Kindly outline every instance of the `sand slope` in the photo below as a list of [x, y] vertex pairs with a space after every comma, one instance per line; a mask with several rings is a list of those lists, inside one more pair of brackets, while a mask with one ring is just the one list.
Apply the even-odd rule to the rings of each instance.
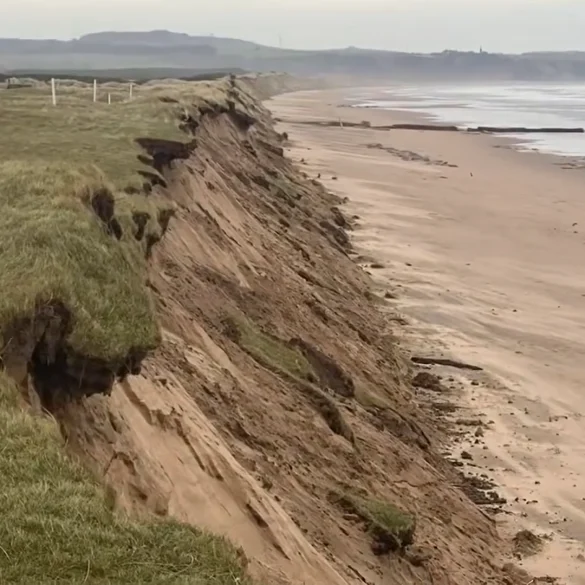
[[468, 450], [474, 459], [465, 465], [471, 473], [489, 472], [511, 504], [500, 521], [505, 536], [524, 526], [554, 535], [542, 554], [522, 562], [536, 574], [551, 574], [575, 585], [585, 583], [585, 440], [583, 379], [585, 374], [585, 205], [583, 172], [562, 169], [554, 157], [513, 152], [504, 141], [486, 137], [428, 132], [382, 131], [354, 128], [322, 128], [294, 123], [299, 120], [328, 119], [385, 124], [412, 119], [409, 114], [338, 108], [342, 95], [334, 92], [310, 92], [278, 97], [269, 104], [294, 142], [292, 157], [305, 160], [310, 176], [320, 173], [331, 190], [350, 199], [345, 209], [361, 218], [353, 239], [360, 251], [383, 263], [384, 269], [371, 270], [380, 287], [392, 290], [397, 298], [388, 307], [406, 315], [408, 346], [421, 355], [451, 355], [486, 369], [471, 387], [469, 377], [441, 367], [433, 370], [463, 384], [459, 402], [491, 425], [480, 445], [464, 440], [453, 451]]
[[[266, 112], [258, 110], [251, 129], [227, 114], [209, 115], [198, 128], [196, 155], [169, 174], [167, 195], [177, 204], [177, 215], [154, 255], [149, 284], [156, 297], [165, 339], [161, 349], [146, 362], [142, 375], [114, 389], [111, 397], [93, 397], [60, 413], [72, 449], [93, 464], [115, 491], [118, 503], [129, 509], [168, 514], [225, 534], [244, 549], [254, 574], [267, 583], [323, 584], [370, 583], [465, 585], [502, 582], [503, 547], [496, 535], [494, 524], [459, 488], [460, 476], [439, 454], [443, 436], [432, 414], [417, 406], [409, 385], [409, 372], [392, 333], [392, 320], [381, 311], [367, 275], [349, 258], [344, 218], [336, 207], [342, 201], [296, 171], [284, 157]], [[371, 536], [359, 516], [341, 507], [332, 495], [341, 491], [388, 502], [417, 517], [415, 548], [401, 553], [374, 555]], [[249, 324], [260, 355], [252, 353], [235, 324], [239, 318]], [[294, 375], [304, 365], [289, 352], [301, 346], [314, 374], [311, 379]]]

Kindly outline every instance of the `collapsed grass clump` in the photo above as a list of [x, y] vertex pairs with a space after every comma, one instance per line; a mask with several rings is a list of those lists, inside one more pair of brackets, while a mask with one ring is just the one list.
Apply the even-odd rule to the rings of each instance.
[[316, 377], [310, 364], [300, 350], [275, 337], [264, 332], [250, 321], [242, 317], [225, 317], [224, 322], [224, 330], [229, 337], [261, 364], [276, 372], [283, 372], [300, 379], [315, 381]]
[[18, 402], [18, 390], [5, 374], [0, 372], [0, 508], [0, 583], [8, 585], [75, 585], [83, 583], [89, 585], [160, 585], [166, 583], [176, 585], [246, 585], [250, 583], [245, 573], [241, 554], [224, 539], [170, 520], [148, 519], [133, 521], [112, 509], [103, 490], [85, 470], [65, 455], [57, 425], [49, 419], [33, 416], [22, 410]]
[[372, 537], [372, 549], [375, 554], [380, 555], [395, 551], [401, 550], [413, 544], [416, 525], [415, 518], [388, 501], [363, 497], [348, 493], [332, 493], [331, 497], [335, 503], [348, 512], [357, 516], [364, 522], [366, 530]]
[[538, 535], [527, 529], [519, 531], [514, 537], [513, 540], [514, 551], [517, 556], [521, 558], [535, 555], [541, 552], [544, 546], [545, 537]]
[[343, 437], [353, 444], [355, 438], [352, 430], [344, 418], [339, 408], [331, 396], [317, 385], [320, 381], [311, 364], [300, 348], [303, 344], [298, 340], [284, 341], [261, 330], [256, 324], [242, 316], [226, 316], [223, 320], [223, 331], [225, 335], [237, 344], [259, 364], [295, 385], [303, 394], [314, 409], [323, 419], [332, 432]]

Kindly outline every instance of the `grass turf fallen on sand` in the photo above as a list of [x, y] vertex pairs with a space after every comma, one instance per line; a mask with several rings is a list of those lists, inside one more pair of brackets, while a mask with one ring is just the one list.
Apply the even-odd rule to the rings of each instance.
[[415, 517], [402, 510], [392, 503], [388, 501], [374, 498], [358, 496], [354, 494], [333, 492], [330, 496], [333, 501], [350, 513], [358, 516], [364, 523], [366, 529], [373, 539], [372, 546], [376, 554], [382, 554], [401, 549], [413, 544], [416, 525]]
[[190, 584], [229, 585], [250, 583], [243, 570], [241, 554], [224, 539], [170, 520], [146, 519], [134, 521], [113, 511], [103, 490], [85, 470], [64, 454], [62, 442], [56, 423], [46, 418], [34, 417], [22, 410], [18, 402], [18, 391], [6, 375], [0, 372], [0, 521], [0, 583], [18, 585], [70, 585], [84, 583], [89, 585]]

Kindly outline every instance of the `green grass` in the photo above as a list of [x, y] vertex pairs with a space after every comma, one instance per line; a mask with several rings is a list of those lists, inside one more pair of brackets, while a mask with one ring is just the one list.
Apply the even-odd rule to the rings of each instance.
[[241, 347], [259, 362], [274, 371], [283, 371], [297, 378], [308, 380], [316, 379], [313, 370], [307, 359], [298, 349], [291, 347], [285, 342], [260, 330], [256, 325], [243, 317], [226, 319], [227, 324], [234, 339]]
[[[73, 168], [90, 164], [96, 164], [115, 187], [140, 189], [144, 181], [137, 171], [149, 169], [138, 161], [137, 156], [142, 153], [134, 139], [145, 137], [187, 142], [188, 138], [179, 128], [179, 116], [204, 103], [225, 102], [223, 82], [219, 81], [215, 84], [210, 82], [149, 85], [135, 87], [133, 100], [128, 102], [128, 86], [109, 84], [100, 87], [100, 101], [93, 103], [93, 87], [77, 84], [58, 87], [58, 107], [52, 106], [49, 86], [0, 91], [0, 159], [24, 162], [32, 165], [65, 162]], [[112, 105], [107, 104], [107, 92], [112, 94]], [[161, 97], [177, 100], [171, 103], [160, 101]]]
[[[146, 85], [138, 89], [132, 102], [123, 101], [126, 89], [112, 84], [113, 104], [91, 102], [91, 88], [74, 84], [59, 89], [59, 106], [52, 107], [47, 86], [0, 92], [0, 307], [0, 359], [32, 331], [35, 317], [44, 306], [63, 305], [73, 318], [66, 340], [67, 347], [80, 355], [107, 361], [114, 371], [133, 350], [153, 350], [161, 339], [152, 302], [145, 284], [148, 240], [159, 240], [174, 206], [160, 194], [140, 192], [144, 181], [139, 171], [154, 171], [137, 158], [142, 152], [135, 141], [136, 137], [186, 141], [192, 139], [179, 129], [179, 120], [186, 115], [197, 116], [197, 106], [226, 105], [228, 85], [223, 82]], [[175, 522], [154, 519], [135, 521], [113, 511], [103, 490], [85, 470], [66, 456], [56, 424], [44, 418], [35, 418], [20, 408], [17, 390], [6, 373], [0, 371], [0, 583], [24, 585], [108, 584], [196, 584], [223, 585], [248, 583], [238, 552], [225, 540]], [[123, 232], [120, 239], [113, 236], [91, 207], [98, 192], [115, 202], [114, 217]], [[137, 218], [144, 223], [144, 236], [139, 242]]]
[[0, 583], [8, 585], [163, 585], [246, 585], [250, 583], [243, 569], [241, 555], [224, 539], [170, 520], [146, 519], [132, 521], [124, 515], [114, 512], [103, 490], [86, 471], [64, 454], [61, 438], [56, 424], [45, 418], [34, 417], [21, 409], [18, 403], [18, 392], [6, 375], [0, 374]]
[[[155, 349], [161, 337], [146, 283], [148, 242], [161, 238], [173, 206], [162, 194], [140, 192], [144, 181], [139, 171], [154, 171], [139, 161], [136, 137], [185, 141], [192, 139], [179, 129], [179, 120], [186, 115], [198, 116], [198, 106], [226, 106], [229, 86], [223, 81], [216, 83], [148, 84], [136, 89], [135, 100], [125, 103], [126, 88], [110, 84], [113, 104], [91, 102], [91, 87], [75, 84], [60, 87], [58, 107], [51, 106], [48, 86], [0, 92], [0, 349], [0, 366], [4, 357], [6, 372], [0, 371], [0, 583], [20, 585], [103, 585], [146, 584], [245, 585], [249, 582], [241, 563], [241, 556], [226, 540], [170, 520], [146, 519], [133, 521], [116, 511], [95, 479], [65, 454], [57, 425], [45, 418], [35, 417], [20, 408], [18, 391], [9, 377], [9, 357], [30, 351], [36, 317], [45, 306], [64, 306], [73, 318], [65, 342], [68, 353], [105, 360], [114, 372], [133, 351]], [[116, 228], [121, 227], [121, 238], [114, 237], [93, 210], [92, 202], [98, 193], [114, 202]], [[137, 218], [143, 223], [144, 237], [138, 240]]]
[[242, 316], [235, 317], [229, 316], [223, 319], [224, 333], [261, 365], [296, 386], [305, 396], [314, 409], [318, 412], [332, 431], [353, 443], [355, 438], [352, 430], [345, 420], [339, 408], [333, 399], [324, 391], [317, 386], [318, 379], [310, 363], [299, 349], [274, 336], [264, 332], [254, 323]]
[[357, 501], [357, 505], [368, 519], [371, 525], [370, 530], [378, 530], [380, 529], [393, 535], [399, 543], [401, 547], [411, 543], [415, 525], [414, 518], [401, 510], [389, 502], [375, 499], [362, 499]]
[[375, 551], [379, 554], [401, 549], [413, 543], [416, 524], [415, 518], [390, 502], [373, 498], [360, 497], [352, 494], [346, 493], [342, 494], [332, 494], [337, 503], [346, 510], [358, 516], [364, 521], [367, 530], [373, 538]]
[[96, 167], [76, 168], [57, 163], [29, 165], [19, 162], [1, 162], [0, 167], [0, 232], [4, 235], [0, 251], [0, 324], [8, 324], [35, 313], [36, 308], [58, 300], [65, 305], [74, 316], [74, 326], [67, 342], [79, 353], [115, 362], [124, 357], [131, 347], [151, 349], [157, 346], [159, 334], [151, 301], [145, 286], [145, 260], [143, 250], [129, 230], [121, 242], [109, 235], [84, 199], [107, 183]]
[[[109, 83], [100, 88], [100, 102], [92, 103], [92, 87], [77, 83], [61, 85], [58, 89], [58, 106], [51, 105], [49, 85], [0, 91], [0, 231], [2, 238], [0, 255], [0, 349], [14, 341], [9, 331], [14, 323], [33, 318], [43, 306], [58, 302], [64, 304], [73, 317], [73, 328], [66, 341], [70, 348], [83, 356], [104, 360], [114, 366], [124, 363], [131, 351], [146, 352], [158, 346], [159, 333], [151, 301], [145, 285], [147, 240], [155, 241], [162, 236], [163, 228], [160, 215], [172, 211], [172, 203], [159, 196], [141, 192], [144, 180], [139, 171], [155, 172], [153, 168], [140, 162], [137, 156], [145, 154], [134, 140], [139, 137], [187, 142], [192, 139], [179, 128], [181, 117], [197, 115], [200, 106], [225, 106], [231, 94], [228, 80], [214, 82], [173, 82], [148, 84], [135, 88], [134, 100], [127, 101], [128, 87]], [[115, 199], [115, 215], [123, 230], [121, 241], [108, 234], [91, 208], [91, 197], [100, 189], [107, 189]], [[137, 227], [134, 220], [139, 214], [148, 219], [142, 242], [136, 242]], [[238, 96], [244, 104], [251, 104], [250, 95], [240, 90]], [[107, 104], [107, 92], [112, 93], [112, 105]]]

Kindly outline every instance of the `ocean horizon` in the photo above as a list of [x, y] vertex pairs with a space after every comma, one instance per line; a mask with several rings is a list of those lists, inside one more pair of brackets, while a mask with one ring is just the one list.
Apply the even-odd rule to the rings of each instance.
[[[436, 122], [457, 124], [462, 127], [480, 126], [563, 127], [585, 127], [585, 83], [550, 84], [520, 83], [494, 84], [453, 84], [421, 85], [410, 84], [375, 90], [358, 90], [349, 98], [354, 107], [375, 108], [406, 111], [422, 114]], [[585, 134], [507, 134], [506, 136], [517, 140], [518, 150], [536, 150], [553, 154], [572, 157], [585, 156]]]

